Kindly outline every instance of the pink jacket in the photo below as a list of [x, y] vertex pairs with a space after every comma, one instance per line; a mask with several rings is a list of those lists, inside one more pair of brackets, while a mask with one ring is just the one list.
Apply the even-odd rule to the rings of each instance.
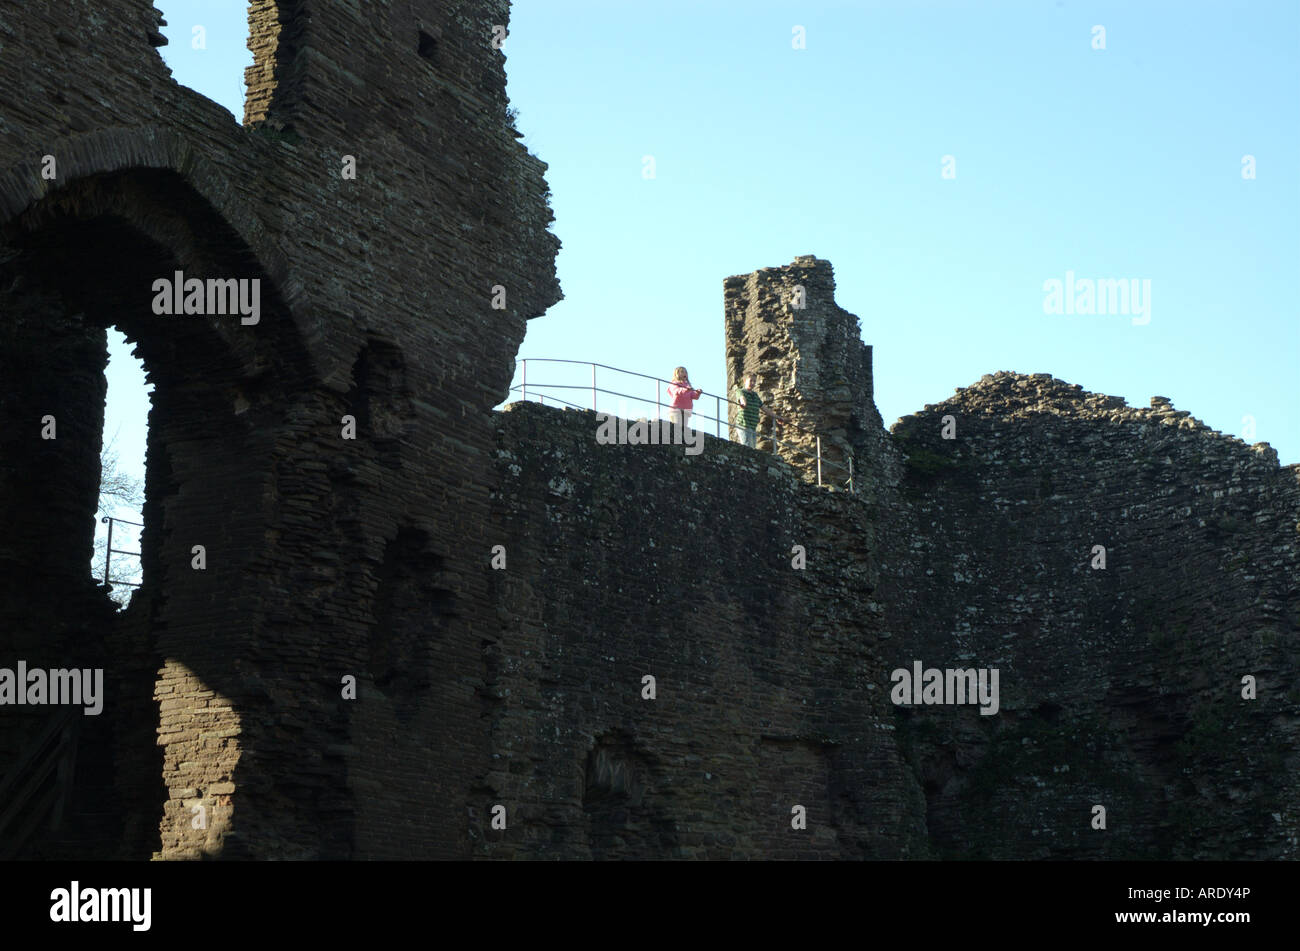
[[702, 391], [680, 383], [673, 382], [668, 385], [667, 392], [670, 399], [670, 406], [675, 409], [691, 409], [695, 399], [697, 399]]

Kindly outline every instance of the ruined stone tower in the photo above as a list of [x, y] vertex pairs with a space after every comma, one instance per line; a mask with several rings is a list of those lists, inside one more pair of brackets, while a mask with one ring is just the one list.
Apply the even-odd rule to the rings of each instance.
[[[870, 494], [884, 449], [882, 421], [873, 401], [872, 348], [862, 342], [858, 318], [836, 304], [832, 263], [809, 255], [796, 257], [791, 265], [766, 268], [724, 280], [724, 303], [728, 394], [751, 372], [757, 375], [760, 394], [790, 424], [779, 433], [777, 452], [812, 478], [816, 472], [817, 435], [821, 435], [822, 482], [842, 488], [847, 486], [852, 461], [855, 489]], [[769, 439], [773, 434], [770, 423], [764, 420], [759, 431]], [[730, 421], [734, 427], [736, 407], [732, 406]]]
[[[503, 52], [491, 42], [508, 20], [507, 0], [375, 0], [362, 5], [266, 0], [251, 3], [246, 124], [174, 81], [158, 53], [160, 16], [148, 0], [70, 0], [7, 6], [0, 14], [2, 135], [0, 147], [0, 511], [0, 655], [38, 668], [104, 668], [105, 713], [84, 718], [75, 792], [62, 833], [22, 842], [24, 854], [119, 858], [226, 856], [300, 858], [465, 856], [470, 846], [469, 798], [488, 754], [480, 701], [482, 630], [495, 622], [485, 572], [493, 407], [504, 398], [525, 323], [559, 298], [542, 164], [521, 147], [507, 114]], [[135, 345], [155, 388], [149, 427], [142, 588], [120, 616], [87, 575], [96, 515], [106, 326], [118, 326]], [[152, 283], [181, 271], [186, 280], [259, 281], [262, 313], [254, 325], [232, 316], [157, 315]], [[29, 766], [52, 709], [7, 707], [0, 721], [0, 777]], [[58, 438], [42, 438], [42, 418], [55, 419]], [[341, 696], [352, 677], [356, 701]]]

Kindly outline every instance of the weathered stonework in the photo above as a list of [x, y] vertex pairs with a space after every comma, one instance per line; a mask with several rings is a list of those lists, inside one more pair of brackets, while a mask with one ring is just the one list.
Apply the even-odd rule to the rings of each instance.
[[[493, 748], [501, 764], [488, 778], [489, 799], [520, 804], [510, 835], [482, 834], [485, 856], [767, 856], [903, 858], [1278, 858], [1296, 856], [1297, 657], [1300, 466], [1278, 467], [1274, 450], [1215, 433], [1158, 397], [1149, 411], [1042, 375], [996, 374], [893, 427], [842, 441], [858, 449], [857, 495], [809, 486], [807, 462], [708, 438], [698, 458], [672, 446], [595, 446], [595, 415], [517, 404], [500, 417], [498, 533], [516, 559], [499, 576], [503, 621], [493, 682]], [[730, 380], [755, 371], [778, 409], [834, 444], [870, 416], [870, 357], [853, 318], [834, 304], [828, 263], [808, 258], [725, 282]], [[918, 662], [937, 668], [999, 668], [1000, 710], [986, 717], [974, 706], [895, 706], [890, 673]], [[789, 809], [805, 804], [813, 835], [790, 830]], [[814, 290], [804, 311], [785, 306], [793, 284]], [[1108, 832], [1091, 829], [1094, 805], [1108, 809]], [[642, 675], [655, 676], [659, 698], [640, 697]], [[1241, 699], [1244, 675], [1257, 678], [1258, 700]], [[807, 569], [792, 568], [793, 545], [807, 546]], [[818, 350], [805, 360], [799, 340]]]
[[[487, 778], [486, 801], [518, 804], [508, 834], [485, 830], [478, 851], [490, 857], [705, 857], [710, 858], [925, 857], [923, 800], [893, 741], [893, 715], [879, 682], [882, 607], [869, 596], [878, 581], [872, 529], [859, 499], [807, 485], [779, 458], [708, 436], [699, 456], [687, 456], [682, 446], [597, 445], [595, 415], [525, 403], [508, 407], [499, 420], [497, 534], [509, 552], [506, 570], [493, 572], [501, 618], [485, 709], [492, 722], [494, 768]], [[791, 830], [792, 809], [807, 808], [808, 832]], [[807, 570], [792, 569], [794, 545], [806, 547]], [[656, 699], [642, 696], [645, 675], [655, 677]]]
[[[0, 10], [0, 241], [0, 365], [5, 366], [0, 504], [13, 524], [0, 538], [0, 654], [46, 666], [103, 665], [110, 681], [107, 712], [86, 727], [114, 755], [82, 760], [72, 826], [63, 841], [38, 844], [38, 855], [77, 854], [96, 836], [106, 856], [400, 857], [466, 855], [469, 793], [487, 749], [473, 685], [481, 678], [480, 628], [496, 623], [478, 553], [485, 551], [493, 434], [490, 409], [504, 397], [525, 323], [559, 298], [542, 163], [525, 153], [508, 118], [502, 53], [489, 45], [494, 26], [509, 22], [505, 0], [381, 0], [361, 5], [262, 0], [251, 6], [249, 126], [172, 80], [157, 52], [159, 15], [147, 0], [73, 0]], [[155, 389], [149, 434], [143, 588], [117, 619], [86, 573], [95, 517], [105, 327], [111, 324], [135, 342]], [[231, 318], [155, 317], [151, 281], [180, 269], [189, 277], [260, 279], [262, 316], [254, 327]], [[36, 721], [5, 711], [0, 723], [0, 775], [24, 748]], [[390, 676], [413, 656], [435, 669], [425, 677]], [[363, 702], [342, 702], [340, 680], [351, 674]], [[44, 414], [58, 418], [58, 440], [39, 439]], [[357, 418], [358, 439], [341, 439], [344, 415]], [[493, 285], [506, 287], [507, 309], [492, 309]], [[206, 547], [206, 570], [192, 569], [193, 545]], [[194, 805], [206, 807], [206, 829], [192, 828]], [[425, 613], [415, 632], [407, 616], [416, 600]], [[344, 156], [356, 157], [356, 179], [343, 178]]]
[[[0, 508], [0, 665], [106, 668], [105, 713], [84, 721], [69, 823], [26, 844], [27, 858], [1292, 857], [1296, 854], [1300, 468], [1208, 429], [1164, 401], [1142, 410], [1042, 375], [995, 374], [885, 431], [872, 397], [871, 355], [854, 316], [836, 305], [830, 263], [809, 257], [724, 282], [728, 384], [753, 371], [778, 412], [821, 438], [826, 462], [854, 460], [853, 492], [810, 485], [812, 435], [794, 435], [781, 456], [706, 437], [705, 448], [599, 445], [594, 414], [522, 404], [498, 414], [525, 324], [559, 298], [542, 165], [519, 146], [507, 115], [501, 54], [488, 41], [509, 13], [503, 0], [379, 0], [363, 5], [254, 0], [245, 125], [171, 79], [156, 52], [158, 16], [146, 0], [75, 0], [0, 10]], [[89, 577], [104, 395], [105, 327], [134, 340], [152, 384], [142, 589], [120, 615]], [[261, 280], [262, 320], [153, 315], [151, 282], [180, 270], [189, 276]], [[918, 660], [935, 667], [999, 667], [1001, 708], [895, 706], [889, 672]], [[0, 708], [0, 778], [15, 768], [49, 710]], [[1108, 807], [1109, 831], [1089, 828], [1094, 803]], [[1241, 700], [1241, 677], [1257, 677], [1258, 700]], [[43, 416], [57, 418], [58, 439], [40, 439]]]
[[[846, 488], [850, 474], [850, 459], [863, 470], [853, 473], [855, 491], [873, 499], [880, 474], [869, 471], [887, 455], [881, 417], [874, 404], [871, 347], [861, 342], [859, 319], [836, 304], [833, 271], [830, 262], [808, 255], [795, 258], [793, 264], [729, 278], [724, 282], [728, 394], [751, 373], [757, 374], [760, 394], [779, 416], [790, 422], [777, 433], [780, 454], [816, 480], [817, 437], [820, 433], [823, 484]], [[772, 423], [763, 419], [760, 432], [772, 436]], [[731, 407], [730, 423], [734, 426], [736, 407]], [[771, 447], [765, 438], [759, 448]]]
[[[1040, 374], [998, 373], [895, 425], [892, 437], [909, 459], [897, 506], [888, 518], [880, 591], [898, 667], [918, 658], [942, 667], [974, 664], [1001, 668], [1002, 710], [996, 717], [955, 717], [940, 707], [904, 714], [900, 738], [911, 750], [927, 792], [929, 832], [937, 854], [1007, 858], [1277, 858], [1297, 856], [1300, 695], [1296, 685], [1300, 600], [1300, 466], [1279, 467], [1274, 449], [1219, 434], [1157, 396], [1148, 410]], [[1094, 804], [1107, 805], [1111, 834], [1093, 833], [1086, 821]], [[1241, 699], [1244, 675], [1256, 677], [1258, 700]], [[940, 438], [945, 415], [955, 417], [955, 439]], [[1096, 546], [1105, 546], [1105, 568], [1096, 568]]]

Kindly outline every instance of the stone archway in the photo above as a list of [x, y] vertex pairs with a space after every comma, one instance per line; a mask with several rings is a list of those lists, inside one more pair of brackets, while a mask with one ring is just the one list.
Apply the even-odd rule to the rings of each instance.
[[[0, 411], [0, 506], [11, 528], [0, 537], [0, 618], [19, 656], [32, 668], [103, 668], [104, 712], [81, 721], [78, 765], [61, 834], [35, 836], [25, 852], [58, 858], [75, 842], [77, 857], [126, 858], [219, 854], [234, 824], [233, 774], [244, 751], [241, 705], [249, 653], [263, 620], [258, 594], [275, 470], [277, 425], [311, 372], [278, 283], [224, 215], [178, 171], [139, 166], [78, 176], [4, 221], [0, 242], [0, 365], [8, 369]], [[148, 445], [142, 587], [127, 611], [117, 618], [85, 569], [94, 529], [104, 393], [105, 328], [117, 326], [136, 346], [154, 390]], [[179, 273], [189, 278], [256, 282], [259, 320], [253, 324], [237, 315], [156, 315], [156, 281]], [[15, 763], [52, 709], [29, 708], [0, 728], [0, 774]], [[42, 439], [42, 419], [54, 419], [54, 438]]]

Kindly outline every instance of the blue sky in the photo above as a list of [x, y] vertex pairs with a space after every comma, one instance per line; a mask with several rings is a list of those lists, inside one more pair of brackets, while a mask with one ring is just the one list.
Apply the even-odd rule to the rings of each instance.
[[[777, 2], [730, 0], [630, 3], [517, 0], [506, 47], [509, 94], [528, 147], [548, 163], [564, 300], [531, 324], [519, 356], [588, 360], [662, 376], [684, 363], [696, 384], [716, 393], [724, 386], [722, 280], [810, 253], [834, 262], [838, 303], [861, 318], [864, 340], [874, 347], [875, 399], [887, 424], [995, 371], [1044, 372], [1144, 407], [1156, 393], [1215, 428], [1243, 437], [1246, 416], [1286, 463], [1300, 462], [1300, 305], [1295, 288], [1300, 266], [1300, 4], [1252, 2]], [[176, 78], [242, 116], [246, 23], [243, 3], [159, 0], [171, 44], [161, 50]], [[1045, 314], [1043, 283], [1069, 272], [1079, 278], [1150, 280], [1150, 323], [1136, 326], [1128, 315]], [[129, 361], [113, 354], [109, 428], [120, 418], [124, 449], [143, 419], [114, 382]], [[207, 49], [191, 48], [195, 24], [206, 27]], [[1245, 155], [1254, 156], [1256, 179], [1241, 176]], [[795, 26], [805, 28], [806, 49], [792, 49]], [[655, 178], [642, 177], [644, 155], [655, 156]], [[942, 177], [944, 156], [954, 157], [955, 178]], [[1094, 26], [1105, 27], [1105, 49], [1095, 49]]]

